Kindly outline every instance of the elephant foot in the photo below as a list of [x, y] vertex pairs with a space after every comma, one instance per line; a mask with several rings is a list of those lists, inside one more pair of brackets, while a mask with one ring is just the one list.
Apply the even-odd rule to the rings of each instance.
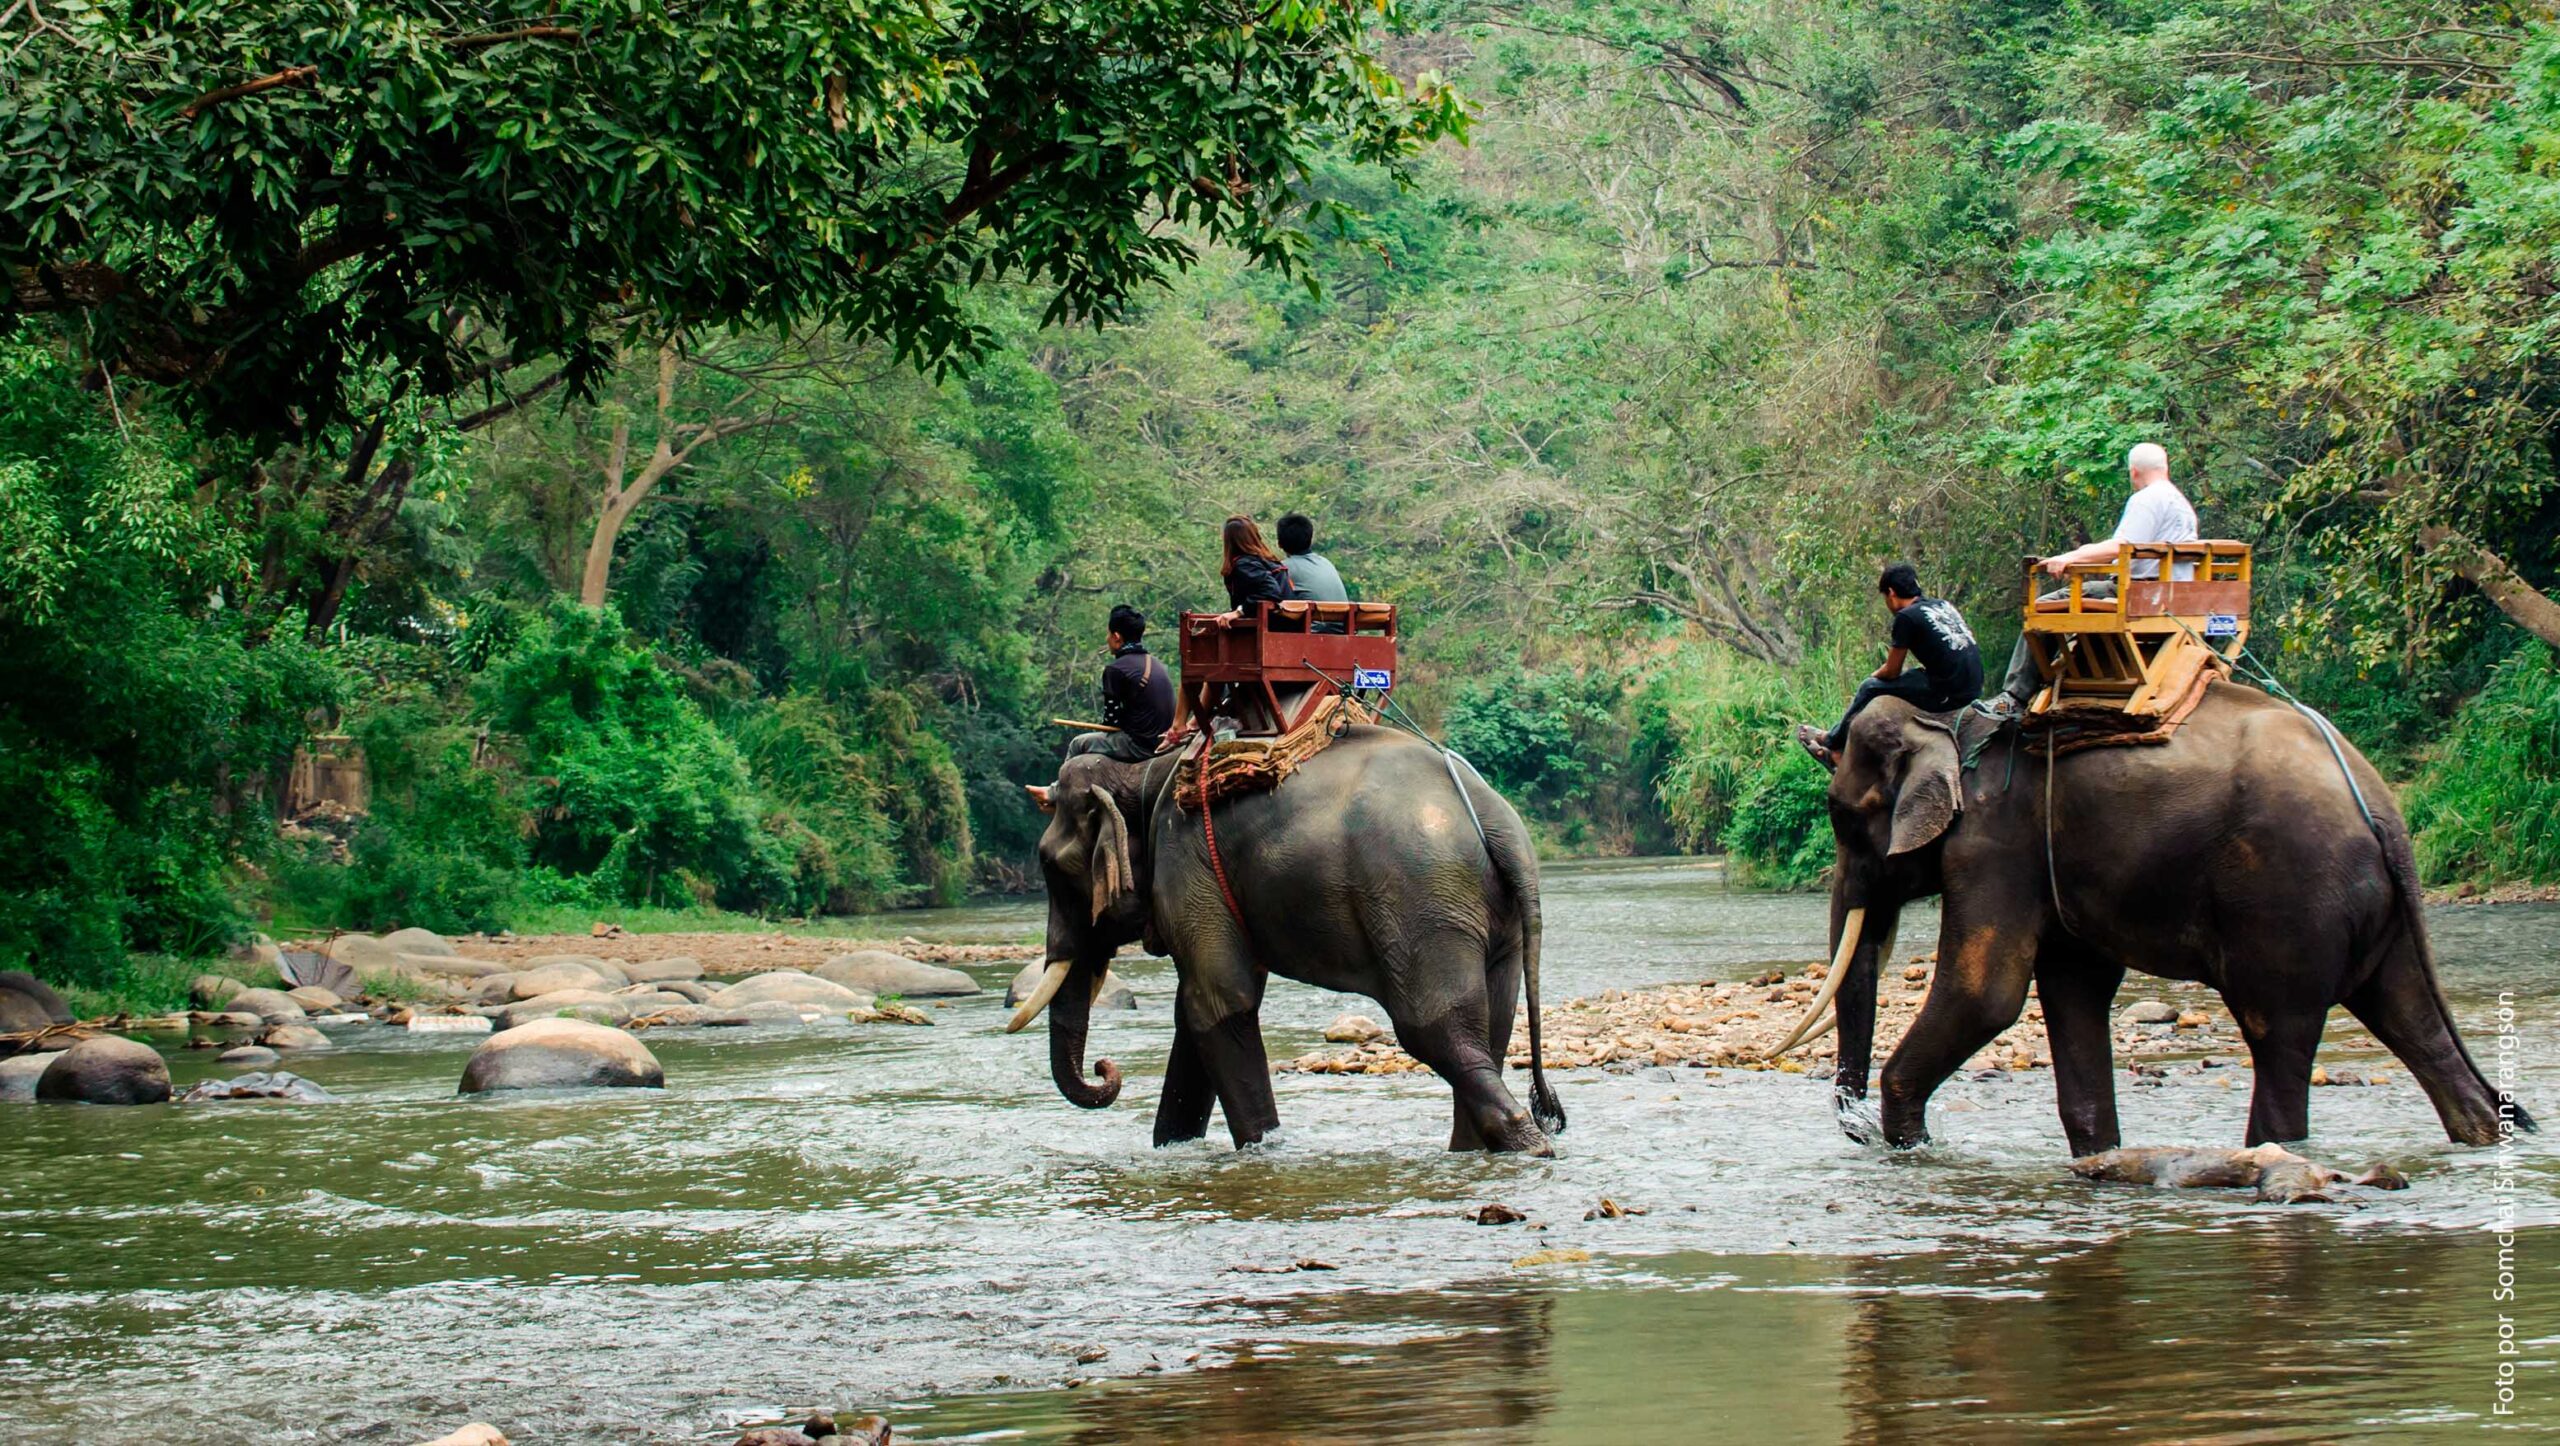
[[1520, 1153], [1539, 1158], [1552, 1158], [1555, 1153], [1553, 1142], [1526, 1112], [1503, 1116], [1500, 1124], [1490, 1129], [1471, 1128], [1463, 1121], [1453, 1132], [1450, 1147], [1452, 1151], [1480, 1151], [1497, 1154]]
[[1844, 1134], [1854, 1142], [1863, 1146], [1877, 1144], [1883, 1136], [1881, 1123], [1873, 1106], [1864, 1099], [1842, 1094], [1835, 1096], [1835, 1114]]

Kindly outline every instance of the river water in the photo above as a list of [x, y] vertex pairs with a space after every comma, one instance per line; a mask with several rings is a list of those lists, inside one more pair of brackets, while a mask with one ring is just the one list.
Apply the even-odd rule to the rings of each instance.
[[[1147, 1122], [1169, 1034], [1169, 964], [1129, 968], [1145, 1007], [1098, 1018], [1094, 1043], [1130, 1074], [1116, 1109], [1080, 1113], [1053, 1095], [1040, 1031], [1001, 1035], [1003, 968], [976, 971], [995, 992], [935, 1012], [939, 1024], [650, 1034], [670, 1088], [555, 1098], [455, 1099], [468, 1041], [350, 1028], [337, 1051], [292, 1062], [343, 1102], [122, 1109], [10, 1106], [0, 1116], [0, 1441], [409, 1442], [482, 1418], [522, 1441], [709, 1442], [812, 1404], [888, 1411], [907, 1440], [1118, 1440], [1923, 1441], [2093, 1437], [2227, 1442], [2388, 1440], [2560, 1425], [2560, 1132], [2529, 1138], [2511, 1157], [2446, 1145], [2414, 1082], [2314, 1092], [2312, 1155], [2337, 1164], [2389, 1159], [2415, 1186], [2353, 1207], [2255, 1205], [2242, 1194], [2092, 1186], [2069, 1177], [2046, 1073], [1951, 1082], [1932, 1116], [1939, 1144], [1904, 1156], [1852, 1144], [1829, 1122], [1825, 1083], [1789, 1074], [1646, 1069], [1558, 1077], [1573, 1123], [1554, 1161], [1446, 1155], [1447, 1092], [1430, 1077], [1281, 1076], [1279, 1140], [1239, 1155], [1223, 1139], [1153, 1151]], [[1706, 865], [1640, 862], [1549, 867], [1547, 999], [1801, 963], [1821, 952], [1822, 900], [1726, 890]], [[2432, 916], [2447, 985], [2472, 1048], [2495, 1075], [2498, 991], [2512, 992], [2524, 1099], [2560, 1125], [2560, 906], [2441, 909]], [[2240, 1143], [2246, 1072], [2221, 1068], [2120, 1092], [2129, 1143]], [[956, 942], [1037, 937], [1036, 909], [1007, 905], [896, 918], [897, 931]], [[1349, 1000], [1278, 982], [1264, 1013], [1273, 1058], [1306, 1049]], [[2513, 1332], [2514, 1414], [2499, 1417], [2500, 1314]], [[2497, 1302], [2501, 1210], [2514, 1218], [2513, 1301]], [[179, 1086], [216, 1072], [206, 1052], [171, 1051]], [[1464, 1215], [1498, 1200], [1530, 1219], [1488, 1228]], [[1927, 948], [1934, 918], [1906, 920], [1905, 948]], [[1603, 1196], [1644, 1214], [1585, 1220]]]

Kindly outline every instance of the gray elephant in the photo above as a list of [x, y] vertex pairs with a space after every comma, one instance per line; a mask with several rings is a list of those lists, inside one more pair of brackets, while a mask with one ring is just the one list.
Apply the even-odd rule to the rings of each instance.
[[[1392, 1022], [1399, 1045], [1450, 1083], [1456, 1103], [1449, 1148], [1548, 1153], [1565, 1114], [1543, 1075], [1538, 986], [1541, 925], [1536, 859], [1523, 821], [1498, 794], [1463, 767], [1464, 793], [1438, 751], [1404, 734], [1364, 725], [1308, 760], [1276, 790], [1219, 801], [1208, 819], [1176, 801], [1176, 754], [1134, 764], [1091, 755], [1068, 759], [1051, 796], [1053, 816], [1037, 850], [1049, 897], [1046, 972], [1009, 1027], [1018, 1030], [1047, 1008], [1053, 1081], [1072, 1104], [1102, 1109], [1119, 1096], [1120, 1071], [1104, 1059], [1084, 1078], [1088, 1013], [1115, 949], [1139, 939], [1177, 963], [1176, 1031], [1153, 1129], [1157, 1145], [1202, 1137], [1215, 1104], [1238, 1147], [1255, 1143], [1279, 1123], [1258, 1017], [1269, 975], [1375, 999]], [[1533, 1109], [1522, 1110], [1502, 1078], [1516, 1001], [1526, 983]]]
[[2436, 977], [2408, 835], [2387, 785], [2352, 747], [2257, 688], [2218, 681], [2171, 741], [2154, 746], [2096, 748], [2047, 763], [1996, 740], [1977, 768], [1964, 770], [1949, 729], [1900, 700], [1880, 701], [1856, 719], [1827, 791], [1837, 851], [1831, 893], [1832, 970], [1797, 1036], [1833, 1001], [1841, 1040], [1835, 1087], [1844, 1125], [1860, 1136], [1874, 1033], [1877, 975], [1908, 900], [1943, 895], [1937, 971], [1921, 1012], [1882, 1070], [1882, 1134], [1897, 1147], [1926, 1140], [1925, 1106], [1939, 1083], [2019, 1017], [2031, 983], [2043, 1005], [2063, 1123], [2075, 1157], [2118, 1146], [2109, 1007], [2127, 970], [2212, 984], [2241, 1028], [2256, 1069], [2246, 1143], [2305, 1139], [2311, 1066], [2329, 1008], [2342, 1004], [2411, 1070], [2454, 1141], [2487, 1145], [2498, 1138], [2500, 1100], [2463, 1047]]

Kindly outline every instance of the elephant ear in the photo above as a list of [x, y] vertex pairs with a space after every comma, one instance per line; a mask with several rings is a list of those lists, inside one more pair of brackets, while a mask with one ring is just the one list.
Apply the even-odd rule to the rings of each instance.
[[1135, 890], [1136, 884], [1126, 819], [1109, 791], [1097, 787], [1088, 794], [1093, 803], [1090, 818], [1092, 831], [1087, 850], [1087, 871], [1090, 882], [1092, 919], [1097, 922]]
[[1901, 855], [1926, 846], [1944, 834], [1961, 808], [1958, 752], [1951, 734], [1915, 719], [1905, 730], [1907, 744], [1900, 783], [1895, 796], [1889, 855]]

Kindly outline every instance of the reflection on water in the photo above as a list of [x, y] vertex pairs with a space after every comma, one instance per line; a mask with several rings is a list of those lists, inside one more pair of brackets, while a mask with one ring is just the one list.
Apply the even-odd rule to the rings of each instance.
[[[1829, 1123], [1819, 1080], [1650, 1068], [1561, 1078], [1575, 1126], [1550, 1162], [1446, 1155], [1446, 1090], [1432, 1079], [1281, 1078], [1282, 1136], [1266, 1149], [1147, 1148], [1147, 1117], [1168, 1039], [1169, 968], [1131, 966], [1146, 1008], [1098, 1020], [1095, 1045], [1130, 1071], [1120, 1107], [1086, 1114], [1054, 1098], [1038, 1033], [1006, 1037], [994, 994], [933, 1010], [937, 1024], [653, 1035], [671, 1085], [663, 1094], [456, 1100], [466, 1042], [362, 1030], [295, 1067], [346, 1098], [338, 1105], [0, 1111], [0, 1441], [128, 1435], [140, 1402], [159, 1434], [196, 1441], [414, 1441], [476, 1416], [527, 1440], [708, 1441], [796, 1406], [882, 1404], [927, 1437], [1018, 1431], [1031, 1439], [1690, 1439], [1731, 1429], [1769, 1440], [1966, 1440], [2109, 1433], [2139, 1439], [2318, 1440], [2479, 1428], [2493, 1353], [2494, 1157], [2446, 1145], [2414, 1085], [2317, 1091], [2313, 1153], [2344, 1163], [2390, 1158], [2417, 1183], [2352, 1210], [2263, 1208], [2231, 1194], [2094, 1187], [2068, 1177], [2044, 1075], [1957, 1080], [1940, 1098], [1938, 1147], [1900, 1158], [1852, 1146]], [[1550, 869], [1548, 997], [1661, 980], [1724, 977], [1820, 952], [1821, 899], [1728, 892], [1710, 868], [1654, 864]], [[2491, 908], [2438, 914], [2449, 996], [2479, 1051], [2499, 988], [2525, 1000], [2525, 1092], [2560, 1120], [2560, 908]], [[2560, 1276], [2551, 1270], [2560, 1156], [2530, 1140], [2506, 1197], [2523, 1220], [2524, 1419], [2560, 1422]], [[2128, 1137], [2151, 1143], [2239, 1141], [2246, 1074], [2225, 1069], [2122, 1092]], [[1347, 999], [1282, 984], [1265, 1010], [1275, 1056], [1306, 1046]], [[1037, 907], [1009, 902], [898, 925], [917, 936], [1034, 936]], [[1491, 1199], [1526, 1211], [1528, 1224], [1482, 1228], [1463, 1217]], [[204, 1052], [176, 1051], [179, 1085], [216, 1072]], [[1515, 1266], [1544, 1250], [1588, 1252], [1589, 1261]], [[1586, 1221], [1603, 1195], [1646, 1213]]]

